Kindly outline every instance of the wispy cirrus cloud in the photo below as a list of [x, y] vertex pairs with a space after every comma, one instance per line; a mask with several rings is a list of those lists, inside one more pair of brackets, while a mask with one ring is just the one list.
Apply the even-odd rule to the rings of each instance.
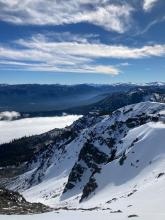
[[[81, 41], [83, 42], [75, 41], [63, 41], [57, 42], [51, 39], [51, 40], [43, 35], [37, 35], [30, 38], [32, 39], [26, 40], [21, 39], [15, 42], [18, 44], [26, 48], [29, 52], [35, 50], [35, 51], [39, 50], [50, 55], [54, 50], [54, 53], [60, 55], [71, 56], [71, 58], [75, 58], [81, 61], [81, 59], [86, 59], [90, 61], [95, 58], [105, 58], [126, 59], [134, 59], [146, 57], [157, 56], [164, 56], [165, 54], [165, 45], [161, 45], [157, 44], [153, 45], [148, 45], [138, 48], [134, 47], [130, 47], [122, 45], [117, 45], [105, 44], [98, 42], [89, 42], [87, 38]], [[58, 56], [61, 57], [63, 56]]]
[[155, 4], [155, 3], [159, 1], [160, 0], [144, 0], [143, 7], [144, 10], [146, 11], [150, 11]]
[[[78, 36], [70, 37], [70, 41], [65, 41], [65, 37], [63, 37], [63, 41], [52, 39], [52, 37], [48, 37], [43, 35], [37, 35], [29, 39], [20, 39], [16, 41], [14, 47], [6, 47], [2, 45], [0, 47], [0, 68], [8, 68], [23, 69], [31, 71], [67, 72], [82, 73], [98, 73], [114, 75], [120, 74], [122, 66], [128, 66], [127, 61], [122, 65], [111, 65], [111, 59], [119, 60], [119, 63], [121, 63], [121, 59], [140, 59], [152, 57], [158, 57], [165, 56], [165, 45], [158, 44], [150, 45], [145, 45], [142, 47], [130, 47], [123, 45], [110, 45], [97, 42], [97, 38], [93, 41], [82, 37], [78, 41]], [[103, 59], [108, 60], [109, 65], [104, 64]], [[69, 33], [66, 34], [69, 36]]]
[[73, 24], [81, 22], [85, 22], [93, 24], [104, 28], [104, 29], [121, 33], [125, 32], [128, 28], [130, 24], [131, 20], [131, 13], [133, 9], [128, 3], [121, 2], [113, 3], [107, 0], [92, 0], [94, 1], [86, 0], [54, 0], [56, 1], [46, 0], [48, 1], [42, 0], [0, 0], [0, 20], [12, 23], [18, 24], [49, 25], [54, 25]]

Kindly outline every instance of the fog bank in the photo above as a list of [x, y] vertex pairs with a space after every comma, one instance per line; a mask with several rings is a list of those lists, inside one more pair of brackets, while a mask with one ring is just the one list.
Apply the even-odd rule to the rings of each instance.
[[9, 142], [14, 139], [20, 138], [24, 136], [27, 136], [39, 134], [46, 132], [55, 128], [63, 128], [66, 126], [70, 125], [81, 116], [75, 115], [65, 115], [67, 116], [53, 117], [42, 117], [30, 118], [22, 119], [14, 121], [0, 121], [0, 144], [3, 143]]

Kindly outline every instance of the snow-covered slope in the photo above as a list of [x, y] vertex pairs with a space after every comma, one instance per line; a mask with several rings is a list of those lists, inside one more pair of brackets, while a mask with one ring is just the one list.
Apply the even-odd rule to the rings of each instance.
[[94, 178], [95, 178], [98, 186], [95, 191], [95, 195], [92, 196], [92, 200], [96, 202], [99, 201], [104, 203], [102, 204], [109, 203], [114, 197], [116, 201], [117, 200], [124, 199], [134, 194], [138, 194], [138, 191], [145, 191], [147, 188], [159, 183], [159, 180], [165, 179], [164, 177], [165, 173], [164, 166], [165, 168], [165, 150], [164, 141], [165, 129], [165, 125], [160, 122], [150, 122], [148, 123], [133, 129], [129, 131], [125, 138], [123, 140], [122, 146], [118, 153], [125, 155], [121, 165], [121, 157], [117, 159], [112, 162], [105, 165], [102, 169], [101, 174], [95, 174]]
[[54, 207], [74, 209], [104, 209], [119, 213], [124, 212], [141, 215], [148, 213], [152, 209], [153, 213], [160, 212], [164, 213], [163, 205], [165, 194], [165, 148], [164, 144], [165, 126], [165, 104], [150, 102], [145, 102], [128, 106], [115, 111], [112, 115], [82, 118], [71, 126], [58, 133], [56, 140], [35, 156], [35, 158], [27, 165], [28, 171], [8, 183], [8, 188], [16, 190], [19, 189], [28, 201], [35, 202], [41, 202], [47, 205]]

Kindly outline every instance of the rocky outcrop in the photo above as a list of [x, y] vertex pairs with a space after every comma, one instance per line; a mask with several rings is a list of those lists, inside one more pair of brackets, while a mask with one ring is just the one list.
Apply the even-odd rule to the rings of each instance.
[[40, 203], [30, 203], [25, 200], [23, 196], [22, 196], [17, 192], [10, 191], [6, 189], [2, 188], [0, 188], [0, 214], [5, 214], [9, 215], [16, 214], [37, 214], [45, 212], [51, 211], [52, 209]]

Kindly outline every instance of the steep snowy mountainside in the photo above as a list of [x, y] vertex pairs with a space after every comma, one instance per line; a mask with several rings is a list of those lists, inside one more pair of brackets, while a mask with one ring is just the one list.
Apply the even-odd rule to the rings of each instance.
[[165, 116], [165, 104], [150, 102], [143, 102], [133, 105], [127, 106], [117, 110], [111, 115], [86, 117], [80, 119], [71, 126], [61, 131], [53, 141], [53, 142], [36, 154], [34, 158], [27, 165], [28, 169], [21, 175], [5, 182], [10, 189], [18, 190], [24, 195], [26, 199], [32, 202], [40, 202], [55, 207], [64, 207], [73, 208], [78, 207], [91, 208], [93, 207], [108, 208], [111, 203], [110, 199], [116, 198], [119, 204], [128, 194], [130, 198], [143, 190], [148, 189], [148, 185], [163, 179], [164, 148], [163, 143], [163, 139], [165, 132], [164, 118]]
[[[165, 213], [164, 214], [165, 176], [165, 148], [164, 144], [165, 124], [161, 122], [150, 122], [130, 130], [123, 140], [123, 144], [119, 150], [118, 154], [124, 153], [124, 157], [121, 164], [121, 157], [103, 166], [100, 173], [96, 173], [93, 177], [97, 186], [94, 192], [90, 195], [86, 201], [81, 204], [83, 208], [100, 206], [99, 207], [104, 210], [109, 209], [119, 211], [122, 213], [133, 214], [139, 216], [139, 219], [154, 219], [153, 215], [159, 219], [164, 219]], [[141, 216], [145, 215], [145, 217]]]
[[[147, 102], [145, 103], [138, 103], [140, 104], [125, 107], [114, 112], [111, 117], [107, 117], [99, 123], [89, 130], [90, 136], [81, 150], [79, 156], [78, 160], [74, 166], [69, 176], [68, 181], [65, 187], [64, 194], [68, 194], [68, 196], [64, 195], [64, 199], [74, 195], [79, 187], [79, 192], [83, 192], [80, 197], [80, 201], [82, 201], [86, 198], [88, 198], [97, 187], [97, 182], [95, 179], [95, 174], [98, 174], [102, 172], [102, 167], [111, 162], [117, 159], [119, 160], [119, 164], [122, 165], [126, 158], [127, 149], [133, 147], [138, 140], [136, 135], [132, 136], [133, 138], [129, 144], [125, 139], [131, 130], [152, 121], [159, 121], [159, 113], [164, 106], [158, 103], [153, 103]], [[123, 146], [125, 143], [125, 148], [123, 151]], [[70, 192], [73, 191], [73, 193]]]
[[57, 139], [62, 139], [64, 135], [69, 135], [69, 130], [71, 135], [73, 132], [76, 136], [82, 130], [93, 125], [100, 120], [101, 120], [102, 117], [98, 117], [97, 115], [87, 115], [83, 117], [82, 117], [70, 126], [69, 126], [64, 129], [54, 129], [50, 131], [40, 135], [36, 135], [28, 137], [24, 137], [19, 139], [13, 140], [12, 142], [3, 144], [0, 145], [0, 167], [15, 166], [21, 165], [24, 163], [31, 162], [37, 154], [41, 154], [42, 151], [46, 150], [49, 145], [54, 143]]
[[[9, 173], [9, 177], [12, 176], [9, 171], [18, 170], [19, 174], [20, 172], [24, 173], [26, 171], [30, 171], [25, 174], [25, 178], [19, 177], [21, 178], [5, 178], [1, 178], [0, 184], [3, 186], [7, 184], [11, 186], [10, 189], [16, 189], [18, 184], [18, 188], [28, 188], [32, 185], [34, 185], [42, 181], [45, 175], [44, 173], [47, 169], [51, 167], [55, 159], [57, 162], [56, 167], [60, 158], [67, 158], [67, 154], [65, 148], [69, 148], [69, 143], [76, 139], [80, 135], [81, 131], [92, 126], [96, 123], [102, 120], [102, 116], [88, 115], [81, 118], [71, 125], [63, 129], [55, 129], [44, 134], [30, 137], [28, 138], [23, 138], [19, 140], [15, 140], [13, 143], [1, 146], [1, 152], [6, 152], [6, 159], [2, 159], [0, 163], [2, 167], [0, 173], [5, 173], [5, 177]], [[19, 150], [20, 146], [26, 146], [24, 152], [19, 151], [17, 156], [17, 147]], [[14, 155], [7, 153], [12, 150], [13, 153], [13, 147], [15, 150]], [[75, 148], [75, 151], [78, 152], [78, 149]], [[71, 151], [69, 154], [75, 153]], [[14, 160], [15, 157], [18, 160]], [[8, 172], [4, 172], [7, 170]]]
[[[165, 156], [164, 138], [165, 132], [165, 124], [158, 122], [150, 122], [140, 126], [129, 131], [127, 135], [123, 138], [123, 142], [118, 152], [117, 159], [110, 163], [106, 164], [103, 168], [101, 173], [93, 175], [98, 186], [92, 199], [107, 202], [110, 194], [112, 198], [114, 197], [117, 199], [126, 197], [137, 192], [141, 189], [143, 190], [152, 184], [157, 182], [159, 178], [164, 176]], [[122, 158], [122, 163], [120, 162]]]
[[[164, 146], [165, 124], [165, 104], [154, 102], [143, 102], [126, 106], [115, 111], [109, 115], [100, 116], [96, 114], [87, 115], [81, 118], [70, 126], [63, 129], [56, 129], [31, 140], [32, 148], [37, 150], [30, 159], [22, 164], [23, 168], [21, 172], [11, 177], [1, 178], [0, 184], [12, 190], [20, 192], [28, 202], [42, 203], [55, 208], [59, 213], [79, 212], [91, 214], [93, 219], [99, 212], [106, 216], [106, 220], [110, 217], [117, 220], [122, 219], [126, 219], [130, 216], [139, 216], [139, 219], [154, 219], [158, 215], [160, 220], [164, 220], [165, 173], [164, 169], [165, 165], [165, 150]], [[57, 213], [50, 214], [51, 218], [58, 218]], [[5, 168], [14, 169], [14, 165]]]

